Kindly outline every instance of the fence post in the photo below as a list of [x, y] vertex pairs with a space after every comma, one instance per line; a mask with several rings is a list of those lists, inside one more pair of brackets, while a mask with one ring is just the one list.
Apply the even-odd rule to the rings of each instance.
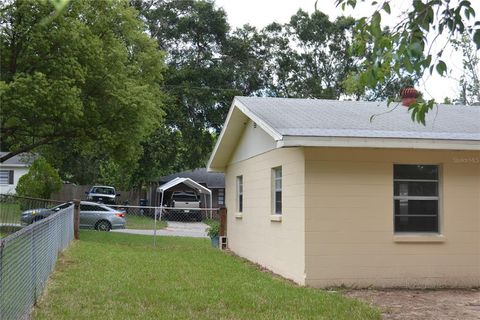
[[224, 207], [219, 209], [220, 221], [220, 225], [219, 236], [225, 237], [226, 236], [227, 228], [227, 208]]
[[77, 240], [79, 239], [79, 234], [80, 216], [80, 200], [74, 200], [74, 239]]

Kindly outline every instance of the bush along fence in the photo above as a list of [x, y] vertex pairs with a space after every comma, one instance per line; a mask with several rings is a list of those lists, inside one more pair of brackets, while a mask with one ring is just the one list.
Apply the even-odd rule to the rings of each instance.
[[[23, 228], [0, 239], [0, 319], [29, 319], [32, 308], [41, 295], [48, 278], [54, 267], [60, 252], [65, 249], [74, 238], [74, 204], [69, 204], [44, 219], [34, 222]], [[35, 208], [50, 208], [55, 204], [51, 201], [38, 199], [32, 199], [1, 195], [0, 200], [0, 215], [4, 220], [7, 215], [10, 222], [2, 222], [2, 224], [10, 224], [10, 227], [21, 225], [21, 221], [14, 220], [22, 211]]]

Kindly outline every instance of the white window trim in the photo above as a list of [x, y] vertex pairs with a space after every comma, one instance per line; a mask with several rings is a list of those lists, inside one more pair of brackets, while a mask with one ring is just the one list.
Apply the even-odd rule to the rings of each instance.
[[[428, 182], [437, 182], [438, 192], [438, 196], [425, 197], [411, 196], [407, 197], [403, 196], [393, 196], [392, 207], [392, 225], [393, 241], [398, 243], [405, 242], [445, 242], [446, 239], [443, 233], [444, 228], [443, 223], [444, 219], [443, 214], [443, 166], [439, 163], [424, 163], [420, 162], [416, 163], [410, 162], [404, 162], [400, 163], [393, 163], [392, 170], [392, 189], [395, 181], [405, 181]], [[395, 200], [400, 198], [410, 200], [438, 200], [438, 232], [395, 232]], [[417, 180], [413, 179], [394, 179], [393, 173], [395, 165], [430, 165], [438, 167], [438, 179], [421, 179]]]
[[[244, 196], [244, 186], [243, 175], [240, 175], [236, 176], [236, 215], [242, 215], [243, 213], [244, 205], [245, 201]], [[240, 195], [242, 198], [242, 208], [240, 208]]]
[[7, 169], [0, 169], [1, 172], [5, 172], [6, 174], [6, 183], [2, 183], [0, 180], [0, 185], [5, 186], [14, 185], [9, 183], [10, 181], [10, 171], [14, 171], [15, 170]]
[[[217, 201], [218, 205], [222, 205], [223, 207], [225, 204], [225, 189], [219, 188], [221, 189], [218, 189], [217, 197]], [[219, 199], [222, 198], [222, 200]]]
[[[274, 216], [281, 216], [283, 212], [283, 171], [282, 166], [278, 166], [271, 169], [271, 215]], [[276, 212], [276, 191], [277, 193], [276, 184], [276, 180], [280, 180], [281, 184], [281, 187], [279, 191], [282, 193], [281, 200], [280, 198], [281, 204], [281, 212]], [[280, 170], [281, 172], [280, 178], [277, 178], [276, 175], [277, 170]], [[272, 222], [273, 221], [281, 221], [281, 219], [279, 220], [272, 220], [273, 218], [271, 217]]]

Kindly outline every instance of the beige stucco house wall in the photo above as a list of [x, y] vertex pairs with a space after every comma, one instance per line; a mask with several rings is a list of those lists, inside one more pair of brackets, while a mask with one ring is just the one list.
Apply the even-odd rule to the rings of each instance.
[[[465, 114], [462, 119], [454, 119], [456, 110], [448, 109], [452, 114], [440, 115], [444, 127], [440, 130], [430, 127], [408, 129], [411, 123], [405, 121], [403, 129], [411, 138], [391, 138], [388, 131], [403, 115], [403, 110], [391, 112], [392, 120], [378, 126], [378, 133], [387, 132], [383, 138], [301, 136], [296, 132], [315, 132], [315, 124], [305, 130], [302, 126], [311, 124], [310, 114], [315, 112], [316, 105], [300, 106], [297, 110], [301, 115], [292, 114], [259, 113], [268, 107], [260, 97], [234, 101], [224, 128], [209, 162], [210, 170], [225, 171], [228, 245], [233, 252], [300, 284], [315, 287], [347, 286], [354, 287], [480, 287], [480, 138], [480, 125], [475, 122], [466, 123], [477, 113]], [[394, 233], [394, 168], [395, 164], [426, 164], [439, 166], [439, 233]], [[282, 215], [273, 215], [272, 169], [282, 166]], [[452, 136], [463, 137], [455, 139], [421, 138], [424, 130], [431, 136], [446, 135], [447, 130], [457, 130], [455, 126], [447, 127], [450, 119], [468, 125], [471, 131], [452, 132]], [[243, 213], [237, 211], [237, 178], [243, 176]], [[367, 116], [377, 110], [378, 105], [358, 106], [366, 109]], [[460, 114], [475, 109], [458, 109]], [[322, 108], [318, 120], [326, 113]], [[249, 110], [248, 99], [254, 102]], [[292, 135], [282, 135], [281, 131], [288, 132]], [[288, 103], [284, 98], [279, 105]], [[329, 102], [316, 102], [321, 106]], [[275, 107], [277, 100], [270, 99]], [[328, 126], [330, 122], [326, 121], [322, 125]]]
[[[226, 171], [225, 180], [226, 191], [227, 221], [229, 248], [237, 254], [301, 284], [305, 284], [305, 261], [304, 257], [305, 247], [305, 226], [304, 203], [305, 185], [304, 156], [302, 148], [294, 148], [270, 150], [268, 141], [273, 139], [265, 139], [265, 132], [249, 122], [246, 127], [246, 131]], [[283, 186], [285, 195], [283, 199], [283, 212], [282, 221], [276, 221], [278, 217], [272, 217], [271, 190], [271, 172], [273, 167], [282, 166], [283, 172]], [[236, 177], [243, 175], [244, 205], [241, 215], [236, 209]], [[254, 157], [250, 151], [254, 148], [261, 153]], [[264, 142], [261, 150], [258, 142]]]
[[[347, 148], [305, 148], [305, 250], [306, 284], [317, 287], [346, 285], [351, 286], [368, 286], [389, 287], [402, 286], [415, 287], [464, 286], [480, 286], [480, 160], [480, 152], [424, 150], [390, 150]], [[393, 163], [410, 164], [440, 164], [440, 235], [395, 235], [393, 228]]]

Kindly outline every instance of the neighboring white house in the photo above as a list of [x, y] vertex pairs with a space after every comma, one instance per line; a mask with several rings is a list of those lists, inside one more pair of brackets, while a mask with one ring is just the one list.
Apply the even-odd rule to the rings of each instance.
[[480, 108], [474, 107], [440, 105], [428, 113], [425, 126], [412, 122], [407, 107], [372, 102], [244, 97], [236, 97], [208, 165], [210, 171], [225, 172], [228, 246], [232, 251], [300, 284], [316, 287], [345, 286], [364, 287], [476, 287], [480, 286]]
[[[0, 164], [0, 194], [14, 194], [18, 182], [20, 177], [28, 172], [31, 161], [32, 160], [31, 155], [24, 154], [20, 154], [13, 157]], [[0, 152], [0, 156], [4, 155], [8, 152]]]

